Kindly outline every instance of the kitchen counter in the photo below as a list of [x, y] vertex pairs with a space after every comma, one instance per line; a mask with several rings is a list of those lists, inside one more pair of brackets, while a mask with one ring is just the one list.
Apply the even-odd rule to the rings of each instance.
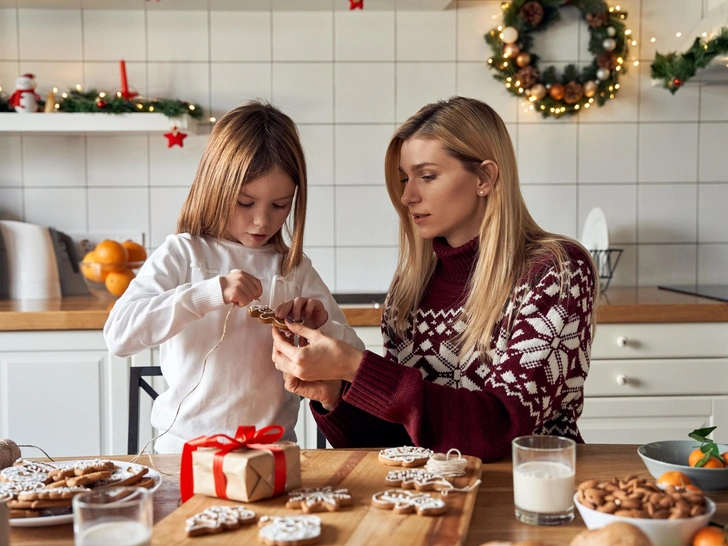
[[[728, 322], [728, 303], [658, 289], [654, 287], [612, 287], [600, 297], [597, 313], [597, 323], [670, 323], [693, 322]], [[102, 329], [114, 301], [102, 300], [92, 296], [45, 300], [18, 301], [14, 300], [0, 300], [0, 331], [86, 330]], [[382, 309], [372, 305], [362, 306], [350, 304], [342, 307], [348, 322], [353, 326], [379, 326]]]

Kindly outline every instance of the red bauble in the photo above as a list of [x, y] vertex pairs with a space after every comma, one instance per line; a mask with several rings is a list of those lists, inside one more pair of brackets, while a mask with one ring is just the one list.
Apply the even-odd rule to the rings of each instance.
[[679, 86], [683, 85], [684, 82], [679, 79], [675, 78], [673, 81], [673, 83], [674, 85], [679, 87]]
[[98, 107], [102, 109], [106, 107], [107, 105], [106, 101], [100, 100], [96, 103]]

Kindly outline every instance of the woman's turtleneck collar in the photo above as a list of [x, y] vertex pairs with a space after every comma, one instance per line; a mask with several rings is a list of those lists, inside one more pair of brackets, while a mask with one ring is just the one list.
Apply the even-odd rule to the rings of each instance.
[[477, 236], [461, 246], [453, 248], [447, 243], [446, 239], [441, 237], [433, 239], [433, 249], [439, 259], [437, 266], [437, 274], [447, 280], [454, 282], [467, 282], [478, 253], [478, 238]]

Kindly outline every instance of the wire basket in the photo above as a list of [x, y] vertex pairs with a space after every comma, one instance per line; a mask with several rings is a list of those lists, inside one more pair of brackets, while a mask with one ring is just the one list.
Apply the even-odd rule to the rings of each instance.
[[600, 282], [600, 290], [603, 292], [607, 290], [612, 279], [616, 268], [622, 255], [623, 249], [617, 248], [612, 248], [604, 250], [589, 250], [595, 263]]

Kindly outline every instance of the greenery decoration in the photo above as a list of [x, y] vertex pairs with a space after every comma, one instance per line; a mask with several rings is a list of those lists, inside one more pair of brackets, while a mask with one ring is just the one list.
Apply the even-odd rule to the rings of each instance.
[[[614, 99], [619, 89], [619, 76], [625, 73], [629, 44], [635, 45], [630, 30], [625, 28], [626, 13], [618, 7], [610, 7], [605, 0], [514, 0], [502, 4], [503, 16], [502, 24], [485, 35], [485, 40], [494, 53], [488, 60], [489, 68], [495, 71], [494, 78], [505, 83], [506, 89], [513, 94], [527, 100], [529, 109], [538, 111], [545, 117], [556, 117], [576, 113], [595, 104], [602, 106], [607, 100]], [[560, 19], [559, 10], [568, 6], [578, 9], [582, 20], [587, 23], [590, 35], [588, 49], [594, 56], [590, 63], [580, 68], [573, 64], [568, 65], [560, 76], [553, 65], [542, 70], [539, 66], [539, 56], [533, 51], [534, 33], [545, 31]]]
[[690, 48], [684, 53], [671, 52], [666, 54], [656, 53], [654, 61], [651, 65], [651, 75], [654, 80], [662, 80], [664, 88], [668, 89], [673, 94], [691, 78], [695, 75], [698, 69], [707, 67], [717, 55], [728, 54], [728, 27], [724, 27], [715, 37], [697, 37]]

